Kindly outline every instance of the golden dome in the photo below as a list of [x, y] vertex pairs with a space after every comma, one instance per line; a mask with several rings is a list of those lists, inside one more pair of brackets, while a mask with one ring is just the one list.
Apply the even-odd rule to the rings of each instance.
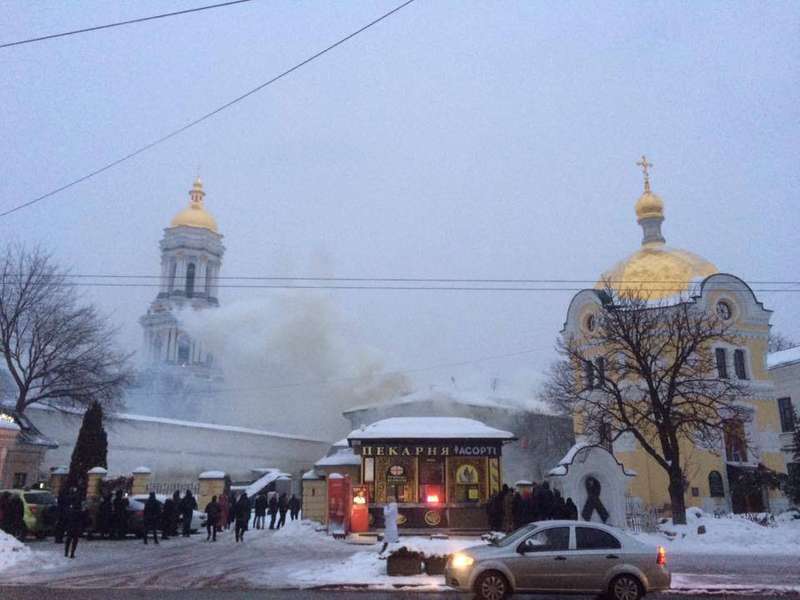
[[663, 213], [664, 204], [660, 197], [647, 189], [639, 198], [635, 205], [635, 210], [637, 218], [638, 219], [657, 217], [662, 217], [663, 219], [664, 211]]
[[203, 200], [205, 193], [203, 190], [202, 182], [199, 177], [195, 181], [192, 189], [189, 193], [191, 198], [189, 206], [177, 214], [171, 221], [171, 227], [176, 227], [183, 226], [207, 229], [216, 233], [218, 233], [217, 224], [213, 216], [205, 210]]
[[651, 191], [648, 170], [651, 165], [643, 155], [642, 161], [637, 164], [643, 167], [644, 177], [644, 192], [635, 204], [636, 219], [644, 231], [642, 247], [637, 251], [605, 272], [596, 285], [596, 289], [605, 289], [608, 284], [619, 294], [627, 294], [651, 301], [657, 301], [684, 294], [689, 291], [693, 283], [718, 272], [716, 266], [703, 258], [691, 252], [667, 246], [661, 232], [661, 225], [664, 220], [664, 204], [660, 197]]
[[718, 272], [717, 266], [697, 255], [685, 250], [671, 248], [664, 243], [652, 242], [642, 246], [639, 250], [604, 273], [596, 285], [596, 289], [605, 289], [607, 282], [620, 294], [628, 293], [647, 300], [656, 301], [688, 292], [693, 282]]

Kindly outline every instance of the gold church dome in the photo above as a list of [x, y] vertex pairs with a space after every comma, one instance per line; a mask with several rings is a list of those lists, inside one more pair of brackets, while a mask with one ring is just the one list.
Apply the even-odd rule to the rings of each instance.
[[190, 197], [190, 205], [186, 208], [178, 213], [171, 221], [171, 227], [187, 226], [188, 227], [203, 228], [218, 233], [217, 224], [213, 216], [205, 210], [203, 200], [205, 193], [203, 190], [202, 182], [199, 177], [195, 181], [192, 189], [189, 193]]
[[637, 220], [644, 232], [641, 248], [603, 274], [595, 289], [604, 289], [608, 285], [618, 293], [636, 295], [650, 301], [657, 301], [687, 293], [692, 287], [694, 283], [718, 272], [715, 265], [692, 252], [667, 246], [661, 232], [661, 225], [664, 219], [664, 205], [662, 199], [650, 191], [648, 167], [652, 166], [643, 155], [642, 161], [638, 163], [643, 169], [645, 177], [645, 189], [635, 206]]

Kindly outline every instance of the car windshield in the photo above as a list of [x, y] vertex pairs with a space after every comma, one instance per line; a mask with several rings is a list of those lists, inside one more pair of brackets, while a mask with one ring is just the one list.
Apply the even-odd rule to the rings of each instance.
[[503, 547], [513, 544], [519, 541], [534, 530], [535, 525], [528, 525], [517, 530], [499, 539], [492, 541], [492, 545]]
[[41, 505], [50, 505], [56, 503], [55, 497], [49, 492], [27, 492], [23, 495], [25, 499], [28, 504]]

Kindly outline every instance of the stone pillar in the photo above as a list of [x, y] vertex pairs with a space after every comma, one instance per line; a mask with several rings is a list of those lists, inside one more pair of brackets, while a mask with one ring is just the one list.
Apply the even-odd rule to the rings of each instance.
[[98, 498], [102, 495], [101, 488], [101, 484], [108, 472], [105, 468], [97, 466], [91, 469], [87, 473], [87, 493], [86, 491], [87, 500]]
[[213, 495], [218, 497], [224, 493], [225, 489], [225, 473], [222, 471], [207, 471], [200, 474], [198, 478], [199, 479], [198, 510], [203, 511], [211, 499]]
[[149, 491], [149, 486], [152, 476], [152, 472], [148, 467], [140, 466], [132, 471], [133, 481], [131, 492], [131, 495], [147, 494]]
[[51, 491], [54, 496], [58, 497], [68, 474], [68, 468], [65, 466], [61, 466], [51, 469], [49, 485]]

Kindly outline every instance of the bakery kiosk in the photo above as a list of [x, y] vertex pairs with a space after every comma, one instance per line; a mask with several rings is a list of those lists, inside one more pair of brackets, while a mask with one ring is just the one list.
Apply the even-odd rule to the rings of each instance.
[[512, 433], [492, 428], [476, 420], [451, 417], [400, 417], [385, 419], [353, 431], [347, 439], [355, 454], [361, 456], [361, 484], [359, 492], [369, 509], [369, 529], [383, 529], [383, 506], [395, 498], [399, 508], [398, 526], [402, 529], [411, 530], [440, 529], [477, 531], [488, 530], [486, 504], [501, 487], [501, 460], [503, 444], [516, 439]]

